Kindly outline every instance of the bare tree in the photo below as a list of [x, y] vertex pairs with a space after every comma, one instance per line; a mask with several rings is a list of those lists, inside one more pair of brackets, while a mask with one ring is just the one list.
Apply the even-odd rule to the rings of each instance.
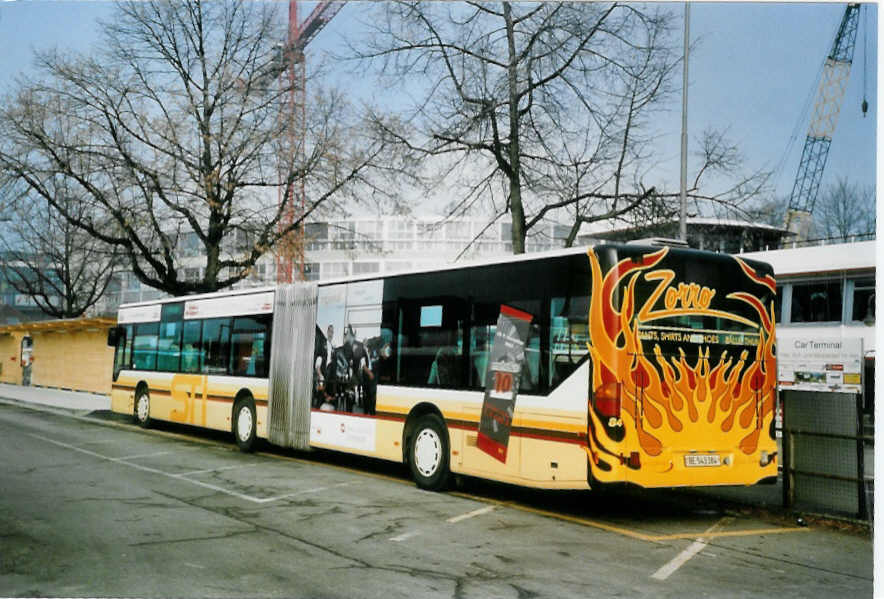
[[[677, 194], [655, 180], [654, 119], [673, 90], [670, 77], [680, 61], [672, 29], [673, 12], [661, 5], [582, 3], [393, 3], [384, 4], [385, 16], [365, 24], [370, 33], [363, 45], [352, 49], [361, 62], [374, 64], [390, 84], [402, 84], [406, 97], [413, 98], [406, 120], [412, 127], [411, 135], [398, 134], [399, 141], [444, 164], [442, 174], [460, 190], [459, 200], [449, 205], [450, 215], [465, 211], [488, 200], [495, 219], [511, 215], [513, 251], [523, 253], [528, 232], [549, 217], [573, 224], [566, 245], [573, 242], [582, 224], [615, 219], [631, 223], [670, 218], [677, 213]], [[739, 176], [740, 156], [722, 132], [708, 131], [702, 135], [694, 182], [688, 193], [695, 215], [740, 211], [766, 190], [767, 173], [761, 171]], [[727, 176], [727, 182], [714, 188], [706, 182], [713, 173]]]
[[[143, 283], [174, 295], [213, 291], [230, 285], [248, 276], [258, 259], [294, 230], [319, 206], [385, 192], [371, 180], [372, 167], [391, 168], [384, 131], [365, 127], [342, 97], [310, 81], [313, 94], [302, 111], [292, 109], [294, 78], [278, 77], [290, 55], [277, 44], [284, 38], [277, 3], [180, 1], [176, 2], [122, 2], [112, 21], [103, 24], [103, 44], [95, 56], [68, 57], [52, 51], [37, 56], [43, 77], [38, 81], [24, 81], [0, 112], [0, 168], [24, 182], [74, 226], [125, 254], [127, 265]], [[184, 280], [178, 245], [195, 236], [206, 259], [200, 280]], [[56, 195], [50, 182], [62, 177], [78, 201], [74, 206]]]
[[814, 210], [814, 223], [818, 237], [839, 238], [874, 233], [876, 229], [876, 209], [874, 188], [851, 183], [845, 178], [839, 177], [837, 181], [829, 186], [821, 193]]
[[[455, 209], [465, 210], [484, 198], [493, 201], [495, 213], [511, 215], [513, 252], [524, 252], [526, 233], [552, 210], [572, 207], [585, 216], [594, 211], [585, 203], [619, 197], [615, 205], [600, 212], [620, 215], [646, 200], [646, 191], [622, 190], [621, 175], [637, 158], [642, 112], [667, 94], [667, 76], [675, 64], [669, 40], [669, 12], [662, 7], [590, 3], [521, 4], [501, 3], [398, 3], [385, 4], [386, 16], [366, 25], [372, 30], [365, 47], [355, 49], [361, 59], [378, 64], [382, 73], [395, 82], [404, 82], [416, 98], [408, 118], [417, 135], [399, 140], [432, 156], [448, 158], [446, 173], [462, 183], [465, 191]], [[550, 202], [551, 190], [559, 196]]]
[[[72, 225], [45, 201], [28, 197], [26, 193], [15, 193], [16, 185], [4, 186], [4, 201], [0, 207], [0, 217], [4, 222], [4, 230], [0, 240], [0, 247], [3, 251], [3, 274], [10, 285], [19, 293], [30, 297], [44, 313], [59, 318], [71, 318], [81, 316], [98, 302], [118, 269], [121, 261], [115, 250]], [[72, 206], [77, 204], [63, 187], [55, 190], [58, 202], [66, 206]]]

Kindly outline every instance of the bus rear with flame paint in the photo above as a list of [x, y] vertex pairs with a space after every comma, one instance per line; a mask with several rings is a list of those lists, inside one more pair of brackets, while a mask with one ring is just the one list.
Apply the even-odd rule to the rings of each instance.
[[728, 255], [676, 249], [617, 245], [589, 249], [592, 291], [589, 310], [589, 359], [590, 363], [587, 444], [592, 480], [602, 482], [626, 481], [647, 487], [699, 485], [752, 484], [777, 475], [777, 452], [774, 428], [776, 378], [774, 297], [777, 289], [770, 266]]

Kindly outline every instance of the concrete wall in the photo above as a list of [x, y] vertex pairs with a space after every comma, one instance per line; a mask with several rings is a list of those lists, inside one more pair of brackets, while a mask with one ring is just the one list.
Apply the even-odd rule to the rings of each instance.
[[[114, 349], [107, 346], [107, 327], [62, 332], [38, 331], [32, 333], [33, 343], [33, 362], [31, 384], [43, 386], [106, 394], [110, 394], [111, 388]], [[17, 366], [21, 382], [21, 368]]]

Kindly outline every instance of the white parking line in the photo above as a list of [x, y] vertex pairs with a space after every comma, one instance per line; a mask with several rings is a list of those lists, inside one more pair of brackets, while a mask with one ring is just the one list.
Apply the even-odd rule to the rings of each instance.
[[498, 506], [492, 505], [471, 512], [450, 518], [446, 521], [449, 523], [455, 523], [471, 518], [488, 513], [494, 510]]
[[247, 465], [234, 465], [230, 466], [190, 471], [176, 474], [175, 476], [180, 477], [185, 477], [198, 474], [202, 474], [229, 470], [243, 468]]
[[[447, 523], [452, 524], [478, 516], [489, 513], [499, 506], [492, 505], [482, 508], [457, 516], [451, 517], [446, 520]], [[419, 535], [423, 531], [417, 530], [406, 532], [394, 537], [390, 538], [389, 541], [394, 542], [401, 542]]]
[[332, 485], [313, 488], [294, 492], [274, 497], [264, 498], [257, 498], [253, 500], [257, 503], [267, 503], [301, 495], [315, 493], [331, 489], [350, 485], [352, 483], [346, 482]]
[[100, 454], [96, 452], [34, 434], [28, 435], [45, 442], [69, 449], [104, 460], [117, 463], [142, 471], [163, 476], [212, 490], [254, 503], [263, 504], [299, 495], [319, 492], [333, 488], [349, 485], [351, 483], [345, 483], [308, 489], [273, 497], [261, 498], [240, 493], [215, 485], [192, 479], [186, 478], [181, 474], [168, 473], [157, 469], [126, 461], [127, 458], [116, 458]]
[[113, 459], [121, 461], [130, 460], [165, 455], [171, 452], [167, 451], [157, 452], [146, 454], [141, 454], [115, 458]]
[[[701, 537], [695, 541], [683, 551], [669, 562], [654, 573], [651, 578], [662, 581], [667, 579], [682, 566], [699, 553], [707, 546], [707, 542]], [[709, 534], [722, 527], [728, 522], [734, 519], [731, 517], [725, 517], [718, 521], [705, 531], [704, 535]]]

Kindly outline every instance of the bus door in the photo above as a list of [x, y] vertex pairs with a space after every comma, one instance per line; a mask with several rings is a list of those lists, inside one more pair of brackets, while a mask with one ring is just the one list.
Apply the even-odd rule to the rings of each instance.
[[313, 391], [315, 333], [317, 314], [317, 287], [315, 283], [300, 282], [277, 287], [275, 292], [268, 391], [268, 438], [273, 444], [300, 449], [309, 449], [311, 403]]

